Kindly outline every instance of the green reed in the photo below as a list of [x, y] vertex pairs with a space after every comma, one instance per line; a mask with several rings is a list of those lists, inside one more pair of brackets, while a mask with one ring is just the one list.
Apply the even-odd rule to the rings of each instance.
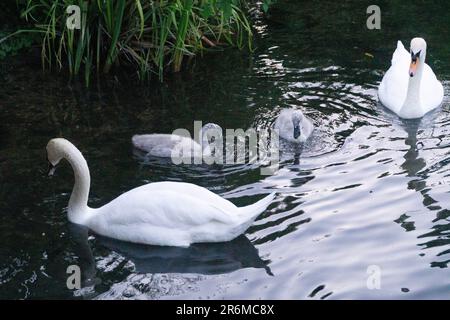
[[[88, 83], [92, 72], [108, 73], [115, 67], [122, 65], [133, 65], [141, 79], [155, 73], [162, 79], [164, 72], [170, 70], [178, 72], [187, 58], [192, 57], [210, 48], [219, 48], [224, 45], [236, 46], [240, 48], [251, 47], [252, 30], [246, 13], [249, 1], [239, 0], [92, 0], [27, 0], [21, 15], [34, 26], [30, 31], [42, 33], [41, 55], [43, 66], [48, 69], [66, 69], [74, 76], [84, 73], [85, 79]], [[81, 28], [72, 30], [66, 27], [67, 16], [66, 9], [69, 5], [78, 5], [81, 9]]]

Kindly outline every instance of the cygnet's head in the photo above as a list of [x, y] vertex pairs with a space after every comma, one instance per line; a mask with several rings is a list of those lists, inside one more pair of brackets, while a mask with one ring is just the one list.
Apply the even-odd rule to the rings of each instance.
[[303, 117], [303, 115], [301, 111], [297, 110], [292, 113], [293, 132], [293, 135], [294, 139], [298, 139], [300, 137], [301, 133], [301, 128]]
[[411, 61], [409, 72], [410, 77], [414, 77], [416, 74], [419, 66], [425, 62], [426, 51], [427, 45], [424, 39], [422, 38], [413, 38], [410, 45]]
[[203, 148], [206, 148], [210, 143], [214, 143], [216, 139], [222, 138], [222, 128], [218, 125], [214, 123], [208, 123], [203, 126], [201, 130], [201, 134], [203, 146]]

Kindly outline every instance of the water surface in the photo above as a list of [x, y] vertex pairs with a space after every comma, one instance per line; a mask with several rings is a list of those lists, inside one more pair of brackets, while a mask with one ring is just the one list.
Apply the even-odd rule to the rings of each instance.
[[[352, 3], [279, 1], [267, 21], [255, 15], [257, 26], [256, 49], [251, 53], [232, 50], [210, 54], [193, 62], [181, 74], [168, 76], [163, 84], [138, 85], [132, 81], [99, 81], [88, 90], [74, 82], [68, 83], [63, 75], [42, 74], [38, 62], [19, 61], [13, 66], [5, 66], [0, 74], [0, 255], [0, 298], [32, 298], [247, 299], [293, 299], [450, 298], [450, 138], [449, 95], [450, 87], [449, 4], [434, 4], [423, 11], [424, 1], [414, 1], [405, 5], [382, 2], [382, 30], [370, 31], [365, 28], [367, 2]], [[92, 178], [90, 206], [101, 206], [131, 188], [150, 182], [166, 180], [195, 182], [241, 205], [249, 204], [271, 191], [277, 191], [277, 197], [246, 234], [229, 243], [194, 245], [187, 249], [134, 245], [100, 237], [67, 222], [66, 209], [73, 182], [72, 172], [68, 165], [61, 166], [52, 180], [46, 177], [45, 144], [54, 136], [63, 136], [76, 144], [87, 158]], [[131, 148], [130, 138], [135, 133], [170, 132], [177, 127], [192, 130], [194, 120], [217, 123], [226, 128], [268, 128], [281, 109], [289, 107], [302, 109], [314, 122], [318, 129], [299, 155], [285, 148], [280, 168], [273, 176], [261, 176], [258, 166], [175, 166], [164, 160], [140, 158]], [[443, 106], [419, 120], [403, 121], [377, 103], [376, 89], [399, 38], [407, 46], [411, 38], [420, 35], [428, 41], [428, 62], [445, 85], [446, 97]], [[81, 290], [68, 290], [66, 268], [74, 264], [81, 266], [85, 282]], [[381, 289], [371, 291], [367, 286], [368, 270], [374, 266], [381, 272]]]

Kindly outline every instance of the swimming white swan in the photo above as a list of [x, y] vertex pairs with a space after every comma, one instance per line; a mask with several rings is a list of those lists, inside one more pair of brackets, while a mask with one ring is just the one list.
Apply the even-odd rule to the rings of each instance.
[[206, 123], [201, 129], [199, 135], [201, 138], [201, 144], [191, 138], [175, 134], [154, 134], [134, 135], [132, 138], [132, 142], [135, 148], [146, 152], [150, 155], [158, 157], [177, 157], [184, 158], [196, 157], [200, 158], [204, 155], [210, 156], [212, 151], [210, 148], [210, 137], [222, 136], [222, 130], [219, 125], [212, 123]]
[[232, 240], [247, 230], [257, 216], [265, 210], [274, 197], [273, 193], [251, 205], [239, 208], [230, 202], [204, 188], [189, 183], [173, 182], [160, 182], [150, 183], [126, 192], [107, 204], [96, 209], [87, 206], [90, 186], [90, 175], [87, 163], [80, 151], [70, 141], [60, 138], [49, 140], [46, 150], [50, 167], [49, 175], [53, 174], [56, 166], [62, 159], [66, 159], [74, 170], [75, 182], [68, 206], [68, 217], [71, 222], [86, 226], [100, 235], [126, 241], [145, 244], [188, 247], [191, 243], [208, 242], [222, 242]]
[[296, 143], [302, 143], [306, 141], [309, 137], [313, 131], [314, 127], [310, 119], [303, 115], [303, 114], [300, 110], [290, 109], [283, 109], [279, 115], [274, 124], [274, 128], [279, 130], [279, 136], [284, 139], [291, 142]]
[[415, 38], [411, 40], [410, 53], [405, 49], [401, 41], [398, 41], [397, 46], [392, 58], [391, 66], [384, 76], [379, 86], [378, 95], [381, 103], [402, 118], [410, 119], [415, 118], [419, 118], [440, 105], [443, 99], [444, 92], [442, 84], [437, 79], [433, 71], [425, 62], [427, 45], [424, 39], [420, 38]]

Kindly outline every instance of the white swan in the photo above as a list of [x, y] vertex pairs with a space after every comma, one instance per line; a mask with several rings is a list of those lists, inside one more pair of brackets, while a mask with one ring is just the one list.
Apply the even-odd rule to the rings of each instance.
[[221, 138], [222, 134], [222, 130], [219, 125], [212, 123], [206, 123], [200, 130], [199, 135], [201, 138], [201, 144], [191, 138], [175, 134], [152, 134], [134, 135], [132, 138], [132, 142], [135, 148], [146, 152], [150, 155], [158, 157], [168, 157], [191, 158], [191, 157], [200, 158], [203, 156], [210, 156], [212, 152], [210, 145], [210, 138], [213, 137]]
[[90, 186], [90, 175], [87, 163], [80, 151], [70, 142], [60, 137], [49, 141], [46, 148], [50, 168], [49, 175], [53, 174], [56, 166], [62, 159], [66, 159], [72, 166], [75, 178], [75, 182], [68, 206], [68, 217], [71, 222], [86, 226], [100, 235], [130, 242], [157, 245], [177, 246], [188, 247], [191, 243], [206, 242], [222, 242], [232, 240], [247, 230], [257, 216], [265, 210], [274, 197], [273, 193], [251, 205], [239, 208], [230, 202], [204, 188], [189, 183], [173, 182], [162, 182], [150, 183], [131, 190], [121, 195], [109, 203], [96, 209], [87, 206]]
[[433, 71], [425, 62], [427, 45], [424, 39], [420, 38], [415, 38], [411, 40], [410, 53], [405, 49], [401, 41], [398, 41], [397, 46], [392, 58], [391, 66], [384, 76], [379, 86], [378, 95], [381, 103], [402, 118], [410, 119], [415, 118], [419, 118], [440, 105], [443, 99], [444, 93], [443, 86], [437, 79]]
[[314, 127], [310, 119], [303, 115], [303, 114], [300, 110], [292, 109], [283, 109], [279, 115], [274, 124], [274, 128], [279, 130], [279, 136], [284, 139], [291, 142], [296, 143], [302, 143], [306, 141], [309, 137], [313, 131]]

